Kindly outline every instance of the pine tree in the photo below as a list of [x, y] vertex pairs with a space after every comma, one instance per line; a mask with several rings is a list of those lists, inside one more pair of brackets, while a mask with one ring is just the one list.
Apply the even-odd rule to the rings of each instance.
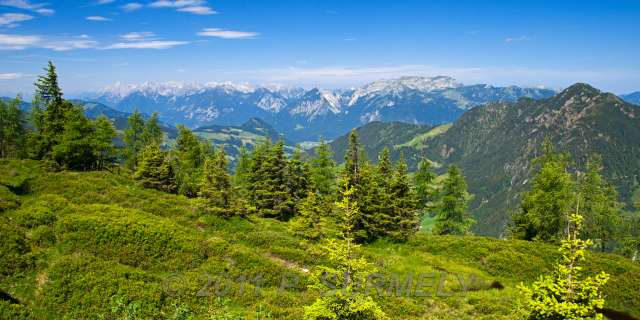
[[357, 242], [369, 242], [386, 235], [390, 227], [393, 222], [391, 218], [392, 202], [392, 196], [389, 192], [389, 183], [379, 173], [379, 168], [365, 161], [360, 164], [359, 169], [359, 180], [358, 184], [354, 186], [353, 200], [360, 204], [359, 215], [355, 218], [354, 237]]
[[561, 242], [560, 252], [562, 256], [561, 260], [558, 262], [552, 275], [544, 276], [527, 288], [522, 284], [518, 287], [522, 294], [521, 306], [517, 309], [526, 320], [541, 320], [564, 319], [570, 320], [597, 319], [603, 319], [602, 314], [598, 313], [598, 309], [604, 308], [604, 300], [601, 289], [608, 281], [609, 275], [603, 272], [592, 277], [583, 277], [581, 263], [586, 260], [586, 249], [593, 243], [589, 240], [581, 240], [579, 235], [583, 219], [577, 208], [575, 213], [570, 215], [568, 220], [567, 235]]
[[348, 145], [347, 151], [345, 155], [345, 167], [344, 172], [348, 182], [352, 185], [358, 185], [360, 178], [360, 166], [362, 162], [360, 158], [361, 151], [359, 144], [356, 130], [355, 129], [350, 132], [349, 136]]
[[437, 189], [434, 187], [436, 176], [431, 170], [431, 162], [426, 159], [422, 159], [419, 164], [418, 169], [414, 177], [414, 181], [417, 195], [419, 200], [419, 207], [429, 212], [432, 209], [437, 196]]
[[333, 157], [330, 147], [322, 137], [319, 145], [315, 150], [316, 156], [311, 159], [311, 179], [319, 195], [324, 198], [332, 198], [334, 194], [336, 185], [335, 164], [332, 157]]
[[177, 187], [175, 183], [175, 179], [173, 169], [166, 153], [162, 150], [158, 144], [151, 144], [143, 150], [135, 175], [135, 179], [139, 180], [144, 187], [151, 188], [171, 193], [176, 191]]
[[390, 155], [390, 151], [388, 147], [384, 147], [378, 156], [377, 172], [380, 176], [385, 182], [385, 183], [391, 180], [391, 178], [393, 171], [393, 166]]
[[302, 151], [298, 145], [287, 163], [286, 180], [287, 178], [287, 186], [291, 200], [295, 210], [295, 204], [307, 196], [308, 191], [312, 189], [310, 177], [310, 171], [308, 163], [305, 162], [302, 157]]
[[386, 234], [396, 241], [406, 241], [417, 231], [419, 223], [418, 206], [418, 201], [416, 196], [410, 185], [409, 179], [406, 172], [407, 168], [402, 153], [396, 166], [396, 170], [390, 183], [389, 193], [392, 201], [392, 210], [390, 210], [391, 217], [391, 223], [388, 230], [386, 230]]
[[63, 128], [64, 129], [57, 139], [58, 143], [54, 145], [51, 154], [52, 158], [61, 166], [68, 169], [77, 170], [87, 170], [95, 168], [97, 162], [94, 150], [95, 143], [94, 139], [95, 129], [91, 120], [87, 119], [81, 107], [76, 107], [67, 111], [65, 117], [66, 121]]
[[202, 177], [200, 181], [200, 190], [197, 195], [204, 200], [205, 211], [229, 217], [232, 213], [232, 193], [231, 178], [228, 172], [228, 165], [224, 146], [221, 144], [217, 152], [211, 157], [206, 160], [204, 165]]
[[145, 146], [143, 137], [143, 133], [145, 129], [145, 124], [141, 114], [137, 110], [132, 114], [130, 115], [127, 121], [129, 126], [124, 131], [124, 143], [125, 165], [130, 169], [135, 169], [138, 162], [141, 152]]
[[39, 99], [38, 101], [46, 107], [53, 105], [53, 106], [61, 104], [63, 101], [63, 94], [58, 83], [58, 78], [56, 68], [50, 60], [47, 67], [43, 69], [46, 73], [45, 75], [39, 76], [37, 82], [35, 83], [36, 91], [36, 95]]
[[607, 246], [611, 244], [621, 224], [621, 212], [622, 206], [617, 199], [617, 193], [614, 187], [606, 182], [601, 176], [602, 166], [602, 160], [600, 156], [594, 155], [589, 158], [587, 164], [586, 173], [579, 181], [579, 190], [584, 203], [582, 211], [585, 219], [584, 230], [583, 234], [585, 238], [594, 240], [602, 252], [607, 251]]
[[366, 320], [374, 320], [389, 319], [386, 315], [372, 298], [363, 291], [367, 279], [371, 274], [377, 272], [375, 266], [367, 261], [360, 253], [360, 247], [354, 243], [354, 234], [357, 217], [359, 216], [357, 203], [352, 202], [354, 189], [345, 178], [341, 195], [341, 201], [335, 204], [342, 215], [343, 239], [329, 239], [322, 247], [322, 251], [326, 256], [329, 266], [320, 266], [312, 273], [309, 288], [323, 292], [327, 290], [322, 280], [328, 275], [334, 279], [337, 289], [329, 294], [323, 294], [311, 305], [304, 308], [304, 319], [310, 320], [341, 319]]
[[176, 141], [176, 154], [178, 159], [176, 171], [176, 177], [179, 193], [193, 198], [197, 195], [199, 187], [198, 184], [201, 178], [202, 168], [207, 157], [207, 152], [203, 145], [207, 142], [201, 142], [192, 131], [182, 125], [178, 125], [178, 135]]
[[21, 102], [20, 97], [6, 103], [0, 99], [0, 158], [13, 157], [20, 157], [24, 155], [24, 138], [26, 130], [22, 111], [18, 108]]
[[93, 139], [93, 144], [94, 156], [96, 160], [96, 169], [103, 169], [115, 163], [116, 159], [117, 159], [116, 152], [113, 142], [117, 135], [115, 130], [112, 124], [106, 116], [102, 115], [94, 121], [95, 129], [95, 133]]
[[567, 213], [575, 201], [574, 189], [576, 185], [571, 174], [567, 172], [568, 157], [564, 154], [557, 154], [548, 138], [543, 145], [543, 154], [532, 162], [540, 167], [532, 180], [532, 186], [531, 190], [523, 194], [520, 209], [514, 216], [511, 232], [515, 238], [530, 240], [536, 240], [548, 242], [554, 242], [560, 239], [564, 233], [563, 226], [567, 225]]
[[290, 218], [293, 213], [293, 202], [289, 191], [287, 177], [287, 162], [284, 153], [284, 144], [282, 140], [272, 145], [268, 140], [254, 150], [252, 161], [252, 167], [250, 179], [250, 199], [252, 203], [264, 217], [272, 217], [284, 220]]
[[142, 134], [142, 140], [144, 145], [157, 144], [159, 145], [162, 144], [163, 133], [159, 124], [158, 117], [158, 113], [154, 112], [146, 123], [144, 127]]
[[434, 233], [439, 234], [446, 234], [463, 235], [467, 233], [475, 221], [471, 215], [467, 211], [469, 200], [469, 196], [467, 190], [466, 183], [458, 167], [454, 165], [450, 165], [448, 169], [448, 177], [444, 180], [439, 201], [435, 208], [436, 216], [436, 222], [434, 228]]
[[296, 216], [290, 221], [291, 227], [295, 234], [301, 237], [311, 240], [318, 240], [324, 236], [324, 226], [325, 222], [323, 210], [316, 193], [309, 190], [305, 198], [296, 204]]

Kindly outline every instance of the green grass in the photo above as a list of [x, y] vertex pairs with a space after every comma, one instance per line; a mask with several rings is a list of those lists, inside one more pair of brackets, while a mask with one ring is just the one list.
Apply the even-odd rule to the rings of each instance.
[[[0, 301], [0, 319], [67, 319], [118, 319], [129, 313], [135, 319], [178, 319], [186, 314], [198, 319], [300, 319], [305, 305], [311, 304], [317, 297], [316, 293], [306, 290], [307, 271], [324, 262], [318, 245], [295, 237], [284, 222], [270, 219], [227, 219], [201, 215], [192, 199], [139, 188], [126, 173], [88, 172], [49, 172], [37, 161], [1, 161], [0, 166], [0, 183], [19, 204], [0, 213], [0, 254], [0, 289], [23, 303], [19, 306]], [[365, 255], [385, 275], [398, 274], [402, 281], [412, 274], [414, 282], [419, 274], [434, 274], [443, 284], [444, 292], [455, 292], [454, 296], [436, 297], [404, 297], [382, 296], [378, 299], [384, 310], [394, 319], [510, 319], [518, 282], [528, 283], [550, 270], [558, 256], [556, 247], [536, 243], [475, 237], [432, 236], [420, 233], [407, 243], [397, 244], [382, 240], [362, 247]], [[603, 270], [611, 274], [612, 279], [605, 289], [608, 307], [640, 316], [640, 266], [618, 256], [593, 253], [585, 270], [590, 273]], [[222, 273], [232, 278], [229, 294], [219, 298], [215, 295], [216, 281]], [[301, 280], [294, 288], [280, 290], [282, 275], [297, 276]], [[262, 274], [262, 282], [256, 296], [256, 285], [237, 280], [243, 275], [251, 278], [258, 274]], [[459, 277], [463, 277], [471, 291], [461, 295]], [[496, 280], [505, 286], [503, 290], [490, 289], [490, 284]]]
[[425, 133], [417, 135], [410, 140], [402, 144], [394, 146], [396, 147], [394, 148], [409, 147], [415, 148], [420, 150], [424, 149], [426, 145], [425, 142], [430, 139], [439, 135], [446, 132], [453, 125], [450, 123], [444, 124], [437, 126]]

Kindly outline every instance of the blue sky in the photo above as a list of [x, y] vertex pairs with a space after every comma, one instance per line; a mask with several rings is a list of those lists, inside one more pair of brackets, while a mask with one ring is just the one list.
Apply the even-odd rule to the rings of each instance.
[[185, 81], [192, 82], [229, 81], [259, 84], [272, 83], [330, 88], [357, 86], [376, 79], [410, 75], [450, 75], [465, 83], [487, 83], [497, 85], [542, 85], [558, 89], [576, 82], [588, 82], [604, 90], [620, 93], [640, 90], [640, 41], [640, 1], [420, 1], [325, 1], [170, 0], [0, 0], [0, 94], [32, 91], [32, 83], [48, 59], [58, 66], [63, 88], [67, 93], [95, 90], [117, 82], [134, 84], [146, 81]]

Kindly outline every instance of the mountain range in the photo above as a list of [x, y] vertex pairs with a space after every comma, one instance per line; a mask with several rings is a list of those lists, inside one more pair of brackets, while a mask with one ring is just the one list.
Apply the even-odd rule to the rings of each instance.
[[[539, 100], [525, 98], [514, 102], [498, 102], [471, 109], [451, 124], [434, 127], [403, 124], [374, 122], [358, 129], [359, 138], [370, 160], [375, 161], [377, 152], [386, 146], [392, 150], [392, 158], [398, 159], [400, 151], [404, 154], [411, 169], [415, 169], [418, 161], [423, 157], [432, 161], [437, 172], [443, 174], [449, 164], [459, 165], [467, 180], [469, 191], [475, 196], [470, 208], [478, 222], [473, 231], [484, 235], [501, 236], [510, 220], [509, 214], [518, 206], [520, 193], [529, 188], [532, 171], [532, 160], [541, 153], [541, 145], [545, 138], [549, 138], [559, 151], [566, 152], [571, 156], [571, 170], [583, 170], [588, 157], [593, 154], [602, 155], [604, 175], [616, 188], [623, 202], [630, 204], [632, 194], [640, 185], [640, 108], [627, 102], [612, 94], [602, 92], [586, 84], [576, 84], [552, 97]], [[342, 161], [346, 147], [346, 135], [331, 142], [338, 161]]]
[[489, 85], [464, 85], [447, 76], [431, 77], [403, 77], [395, 79], [376, 81], [358, 88], [336, 90], [289, 88], [270, 86], [256, 87], [229, 83], [187, 84], [175, 82], [161, 83], [145, 83], [141, 85], [114, 85], [100, 92], [82, 94], [81, 99], [101, 103], [123, 112], [139, 111], [145, 113], [159, 112], [161, 120], [171, 124], [181, 123], [193, 128], [211, 125], [239, 125], [254, 117], [264, 120], [288, 138], [296, 142], [315, 140], [322, 136], [328, 139], [336, 138], [352, 128], [374, 121], [398, 121], [410, 123], [435, 125], [453, 121], [472, 107], [490, 102], [503, 101], [515, 101], [521, 97], [546, 98], [555, 94], [553, 90], [512, 86], [506, 87], [496, 87]]

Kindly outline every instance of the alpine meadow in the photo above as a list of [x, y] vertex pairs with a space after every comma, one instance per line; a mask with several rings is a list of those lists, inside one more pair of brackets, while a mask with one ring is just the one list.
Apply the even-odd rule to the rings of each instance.
[[88, 0], [70, 1], [0, 0], [0, 320], [80, 319], [237, 320], [243, 319], [372, 320], [394, 319], [615, 320], [640, 319], [640, 63], [639, 59], [640, 3], [631, 0], [510, 2], [504, 1], [374, 1]]

